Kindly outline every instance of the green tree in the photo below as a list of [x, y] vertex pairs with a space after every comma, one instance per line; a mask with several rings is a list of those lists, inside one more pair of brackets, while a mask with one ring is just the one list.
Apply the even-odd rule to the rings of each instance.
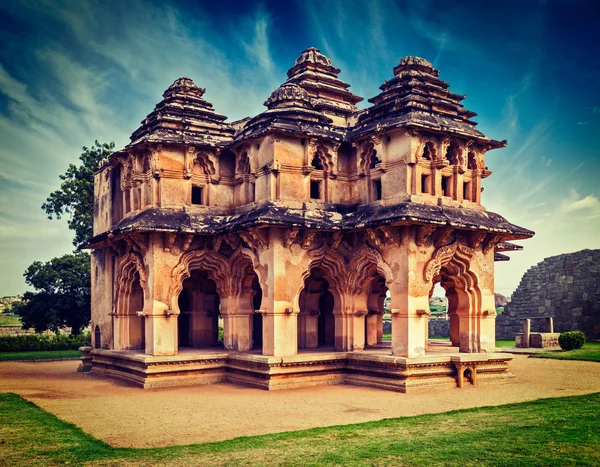
[[[88, 324], [91, 316], [90, 289], [90, 256], [87, 252], [75, 251], [74, 253], [55, 258], [45, 263], [37, 261], [30, 265], [24, 274], [27, 283], [34, 288], [36, 292], [26, 292], [21, 303], [16, 306], [14, 311], [22, 317], [23, 327], [28, 328], [33, 327], [37, 331], [51, 330], [55, 331], [64, 326], [71, 327], [74, 334], [79, 334], [82, 328]], [[100, 143], [96, 141], [91, 148], [84, 147], [80, 157], [81, 165], [70, 164], [65, 174], [60, 175], [61, 184], [59, 189], [51, 193], [42, 207], [51, 220], [55, 217], [59, 219], [65, 214], [69, 214], [68, 227], [75, 232], [73, 243], [80, 250], [92, 236], [94, 195], [93, 186], [93, 175], [100, 161], [108, 157], [114, 150], [114, 143]]]
[[86, 326], [90, 319], [90, 255], [86, 252], [80, 251], [55, 258], [45, 263], [37, 261], [30, 265], [24, 274], [27, 283], [34, 288], [37, 292], [26, 292], [23, 297], [23, 301], [15, 307], [15, 311], [21, 316], [24, 328], [33, 328], [38, 332], [46, 330], [56, 331], [63, 326], [72, 327], [72, 334], [79, 334], [82, 328]]
[[51, 193], [42, 207], [48, 215], [49, 220], [55, 217], [59, 219], [66, 214], [70, 216], [68, 223], [69, 228], [76, 233], [72, 243], [80, 249], [92, 237], [93, 210], [94, 195], [93, 188], [93, 175], [100, 161], [108, 157], [114, 150], [115, 143], [100, 143], [97, 140], [91, 148], [84, 147], [80, 157], [81, 165], [70, 164], [65, 174], [59, 176], [62, 182], [59, 189]]

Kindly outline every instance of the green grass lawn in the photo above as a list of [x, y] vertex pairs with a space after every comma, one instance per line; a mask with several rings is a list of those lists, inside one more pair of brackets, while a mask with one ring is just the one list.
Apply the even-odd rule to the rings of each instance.
[[10, 313], [0, 313], [0, 327], [5, 326], [22, 326], [22, 322], [20, 316]]
[[81, 356], [81, 352], [78, 350], [58, 350], [54, 351], [39, 351], [17, 352], [0, 352], [0, 361], [32, 360], [48, 360], [72, 358], [76, 359]]
[[[455, 411], [441, 414], [391, 419], [382, 421], [261, 436], [239, 438], [223, 442], [153, 449], [115, 449], [13, 394], [0, 395], [0, 465], [21, 466], [72, 465], [104, 466], [141, 465], [264, 466], [279, 465], [326, 466], [333, 465], [356, 466], [424, 465], [433, 466], [495, 466], [600, 465], [600, 394], [552, 399], [493, 407]], [[161, 436], [158, 431], [150, 436]], [[235, 433], [235, 421], [231, 430]]]
[[548, 358], [570, 360], [580, 360], [600, 362], [600, 342], [588, 342], [580, 349], [568, 351], [549, 352], [545, 353], [531, 355], [531, 357], [538, 358]]

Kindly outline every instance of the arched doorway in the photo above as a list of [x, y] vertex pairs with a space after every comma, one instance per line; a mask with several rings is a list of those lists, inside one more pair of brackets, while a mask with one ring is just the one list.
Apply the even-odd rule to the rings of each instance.
[[[368, 313], [365, 320], [365, 345], [372, 346], [382, 342], [383, 338], [383, 322], [384, 324], [385, 303], [388, 291], [385, 279], [378, 271], [369, 288], [369, 293], [367, 301], [367, 307]], [[391, 322], [390, 324], [390, 332], [391, 330]]]
[[141, 286], [139, 273], [136, 270], [131, 277], [131, 282], [126, 283], [122, 290], [124, 295], [119, 298], [117, 318], [118, 316], [118, 334], [115, 339], [115, 348], [125, 350], [145, 350], [145, 325], [144, 318], [141, 314], [144, 308], [144, 295], [142, 286]]
[[262, 299], [262, 290], [259, 283], [258, 278], [254, 272], [254, 278], [252, 284], [253, 295], [252, 302], [254, 313], [252, 319], [252, 349], [262, 349], [263, 333], [262, 313], [256, 312], [261, 309]]
[[438, 283], [445, 292], [447, 303], [448, 335], [452, 346], [459, 347], [461, 352], [467, 352], [478, 351], [479, 345], [478, 340], [477, 317], [480, 304], [480, 294], [474, 277], [468, 273], [462, 273], [456, 265], [451, 262], [441, 268], [439, 274], [433, 278], [432, 292]]
[[180, 311], [178, 322], [178, 337], [179, 347], [207, 348], [222, 345], [222, 335], [219, 331], [220, 299], [216, 284], [204, 270], [193, 270], [188, 278], [183, 281], [183, 288], [178, 299]]
[[335, 317], [333, 312], [335, 303], [333, 294], [329, 291], [329, 284], [322, 269], [317, 267], [312, 269], [309, 276], [305, 281], [304, 287], [300, 295], [300, 311], [298, 317], [298, 349], [306, 348], [309, 349], [334, 347], [335, 343]]

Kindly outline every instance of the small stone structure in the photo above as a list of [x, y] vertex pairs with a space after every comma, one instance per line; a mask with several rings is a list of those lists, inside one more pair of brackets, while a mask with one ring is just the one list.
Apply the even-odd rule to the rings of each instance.
[[[270, 389], [342, 382], [405, 390], [411, 386], [457, 381], [457, 370], [450, 356], [426, 356], [430, 295], [438, 282], [448, 297], [449, 335], [457, 353], [477, 354], [479, 380], [506, 376], [506, 357], [494, 357], [495, 340], [494, 261], [508, 258], [499, 252], [518, 248], [507, 241], [530, 238], [534, 233], [486, 210], [481, 203], [482, 180], [491, 175], [485, 163], [486, 152], [507, 145], [483, 135], [471, 119], [476, 114], [462, 107], [464, 96], [452, 93], [429, 61], [416, 57], [404, 57], [365, 111], [355, 107], [362, 98], [351, 93], [329, 58], [313, 47], [304, 51], [288, 72], [288, 79], [267, 98], [265, 112], [230, 124], [203, 98], [205, 91], [188, 78], [177, 79], [165, 92], [162, 99], [131, 136], [131, 143], [101, 163], [94, 179], [94, 235], [88, 246], [92, 251], [92, 284], [93, 372], [120, 377], [146, 387], [226, 380]], [[384, 300], [391, 293], [391, 345], [382, 344]], [[219, 315], [223, 320], [223, 339], [219, 337]]]
[[[559, 347], [558, 338], [561, 333], [554, 333], [553, 322], [553, 317], [534, 317], [530, 318], [521, 318], [523, 333], [517, 333], [515, 339], [515, 346], [519, 348], [554, 348]], [[531, 321], [538, 319], [545, 321], [546, 331], [531, 333]]]
[[[496, 337], [500, 339], [513, 339], [522, 329], [521, 319], [527, 317], [554, 317], [554, 330], [558, 333], [575, 330], [583, 331], [588, 339], [600, 339], [600, 250], [583, 250], [577, 252], [547, 258], [529, 269], [522, 278], [520, 283], [503, 312], [496, 320]], [[543, 320], [533, 320], [532, 325], [532, 332], [546, 332]]]

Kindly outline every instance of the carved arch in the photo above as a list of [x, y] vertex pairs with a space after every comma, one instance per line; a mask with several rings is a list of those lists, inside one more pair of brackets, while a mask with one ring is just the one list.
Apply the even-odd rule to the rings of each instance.
[[125, 296], [128, 295], [136, 278], [137, 273], [144, 295], [144, 300], [146, 301], [150, 298], [147, 283], [148, 274], [142, 256], [132, 251], [120, 258], [117, 268], [117, 285], [116, 290], [117, 302], [120, 303]]
[[205, 175], [210, 178], [217, 174], [218, 161], [214, 154], [206, 151], [197, 151], [194, 149], [192, 149], [192, 153], [188, 160], [188, 172], [193, 173], [196, 166], [198, 166], [201, 174]]
[[216, 284], [218, 292], [221, 296], [239, 295], [250, 289], [254, 271], [259, 278], [260, 282], [263, 278], [255, 271], [252, 253], [246, 249], [238, 249], [228, 258], [221, 254], [208, 249], [189, 251], [183, 255], [171, 273], [171, 283], [168, 302], [172, 304], [173, 309], [177, 309], [177, 300], [183, 288], [183, 283], [191, 274], [192, 270], [199, 269], [207, 271], [210, 277]]

